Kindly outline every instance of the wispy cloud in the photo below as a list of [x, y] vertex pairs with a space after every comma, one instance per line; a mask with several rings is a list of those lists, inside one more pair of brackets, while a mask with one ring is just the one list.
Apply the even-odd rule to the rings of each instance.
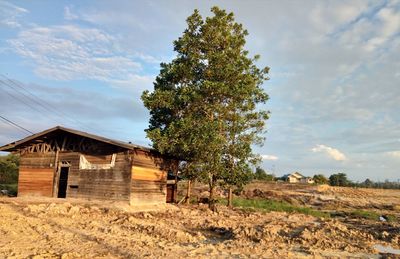
[[64, 19], [69, 20], [74, 20], [79, 18], [79, 16], [78, 15], [73, 13], [70, 8], [71, 7], [66, 6], [65, 8], [64, 6]]
[[261, 155], [261, 158], [264, 160], [273, 160], [274, 161], [280, 159], [276, 156], [272, 155]]
[[45, 78], [59, 80], [93, 79], [103, 81], [107, 81], [128, 79], [132, 75], [141, 70], [141, 64], [129, 58], [118, 50], [117, 39], [101, 30], [92, 28], [84, 28], [73, 25], [61, 25], [63, 26], [39, 27], [24, 30], [19, 33], [17, 38], [8, 41], [17, 53], [27, 59], [32, 61], [34, 67], [34, 71], [40, 76]]
[[337, 149], [328, 146], [322, 145], [318, 145], [311, 149], [313, 153], [314, 152], [319, 153], [324, 153], [330, 157], [331, 158], [337, 161], [343, 161], [347, 159], [345, 155]]
[[387, 155], [391, 157], [398, 158], [400, 158], [400, 150], [398, 151], [394, 151], [386, 152]]
[[27, 13], [30, 12], [26, 9], [15, 5], [5, 1], [0, 1], [0, 25], [3, 25], [12, 28], [16, 28], [21, 27], [21, 25], [19, 19], [22, 15]]

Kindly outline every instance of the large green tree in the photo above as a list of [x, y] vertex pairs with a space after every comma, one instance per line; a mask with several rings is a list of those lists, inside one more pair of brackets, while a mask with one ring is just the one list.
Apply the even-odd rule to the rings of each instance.
[[243, 29], [242, 25], [235, 22], [233, 13], [229, 13], [216, 7], [211, 8], [213, 16], [203, 19], [197, 10], [187, 18], [187, 28], [179, 39], [174, 42], [174, 49], [177, 53], [177, 57], [170, 62], [161, 64], [161, 70], [155, 81], [153, 92], [145, 91], [142, 96], [145, 105], [150, 111], [150, 124], [146, 134], [153, 142], [153, 146], [162, 153], [173, 155], [187, 161], [191, 168], [196, 168], [195, 172], [198, 178], [205, 181], [209, 184], [210, 196], [210, 208], [214, 209], [214, 193], [216, 185], [222, 180], [229, 185], [240, 185], [251, 172], [249, 164], [254, 164], [258, 162], [258, 157], [252, 153], [251, 144], [262, 144], [263, 138], [259, 135], [264, 129], [265, 121], [268, 117], [268, 112], [261, 109], [258, 105], [267, 101], [268, 97], [260, 85], [267, 79], [269, 68], [258, 68], [255, 63], [259, 56], [249, 57], [248, 52], [244, 48], [247, 31]]

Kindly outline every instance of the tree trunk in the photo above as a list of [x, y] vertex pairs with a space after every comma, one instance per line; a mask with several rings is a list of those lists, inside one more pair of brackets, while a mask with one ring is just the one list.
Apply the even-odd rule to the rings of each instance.
[[192, 180], [188, 180], [187, 185], [186, 202], [185, 200], [186, 204], [190, 204], [191, 187], [191, 184]]
[[216, 211], [216, 207], [215, 194], [215, 183], [214, 179], [212, 179], [209, 186], [210, 187], [209, 192], [210, 192], [209, 199], [209, 209], [213, 211], [214, 212]]
[[232, 187], [229, 187], [228, 194], [228, 200], [227, 207], [232, 208]]

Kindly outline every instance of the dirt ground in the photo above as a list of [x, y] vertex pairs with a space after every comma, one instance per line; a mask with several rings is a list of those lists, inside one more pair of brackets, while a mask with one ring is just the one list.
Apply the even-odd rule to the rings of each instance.
[[[206, 205], [168, 205], [160, 207], [137, 208], [119, 204], [88, 202], [72, 200], [13, 198], [1, 197], [0, 202], [0, 258], [160, 258], [181, 258], [185, 257], [198, 258], [349, 258], [400, 258], [395, 255], [378, 251], [376, 245], [400, 249], [400, 221], [388, 222], [342, 217], [324, 219], [296, 213], [272, 212], [248, 212], [238, 209], [229, 210], [221, 205], [216, 213], [209, 211]], [[262, 198], [271, 198], [288, 201], [326, 210], [373, 209], [382, 213], [390, 213], [399, 219], [400, 207], [400, 191], [392, 191], [312, 186], [278, 185], [255, 183], [247, 186], [242, 193], [243, 197]]]

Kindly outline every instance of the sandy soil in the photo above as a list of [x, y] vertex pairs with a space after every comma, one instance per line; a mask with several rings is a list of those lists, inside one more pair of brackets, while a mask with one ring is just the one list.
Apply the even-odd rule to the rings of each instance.
[[297, 184], [275, 183], [259, 183], [255, 182], [247, 185], [242, 193], [242, 196], [249, 197], [256, 197], [273, 199], [278, 200], [283, 200], [293, 204], [309, 206], [320, 209], [333, 210], [339, 209], [343, 210], [350, 209], [360, 209], [373, 210], [384, 214], [386, 212], [400, 216], [400, 190], [368, 189], [364, 188], [332, 187], [328, 185], [305, 185]]
[[[378, 258], [385, 257], [395, 259], [395, 255], [381, 254], [373, 247], [377, 244], [387, 247], [400, 248], [400, 223], [377, 222], [372, 220], [339, 218], [329, 219], [320, 219], [301, 214], [245, 212], [239, 209], [231, 210], [221, 206], [217, 213], [210, 212], [205, 205], [179, 206], [171, 205], [155, 208], [136, 208], [112, 203], [85, 203], [81, 201], [69, 200], [62, 202], [55, 200], [8, 198], [2, 197], [0, 201], [0, 258], [137, 258], [141, 257], [156, 258], [181, 258], [185, 257], [198, 258], [305, 258]], [[329, 207], [330, 201], [327, 197], [332, 197], [346, 208], [353, 201], [357, 201], [356, 207], [362, 206], [361, 200], [367, 206], [369, 194], [375, 205], [393, 213], [400, 203], [399, 192], [384, 192], [378, 198], [374, 190], [358, 190], [343, 188], [319, 187], [293, 189], [292, 187], [272, 189], [263, 185], [253, 186], [249, 185], [243, 193], [263, 195], [266, 191], [275, 192], [274, 197], [292, 199], [295, 195], [297, 203], [303, 199], [301, 193], [306, 197], [311, 196], [310, 201], [318, 201], [321, 207]]]

